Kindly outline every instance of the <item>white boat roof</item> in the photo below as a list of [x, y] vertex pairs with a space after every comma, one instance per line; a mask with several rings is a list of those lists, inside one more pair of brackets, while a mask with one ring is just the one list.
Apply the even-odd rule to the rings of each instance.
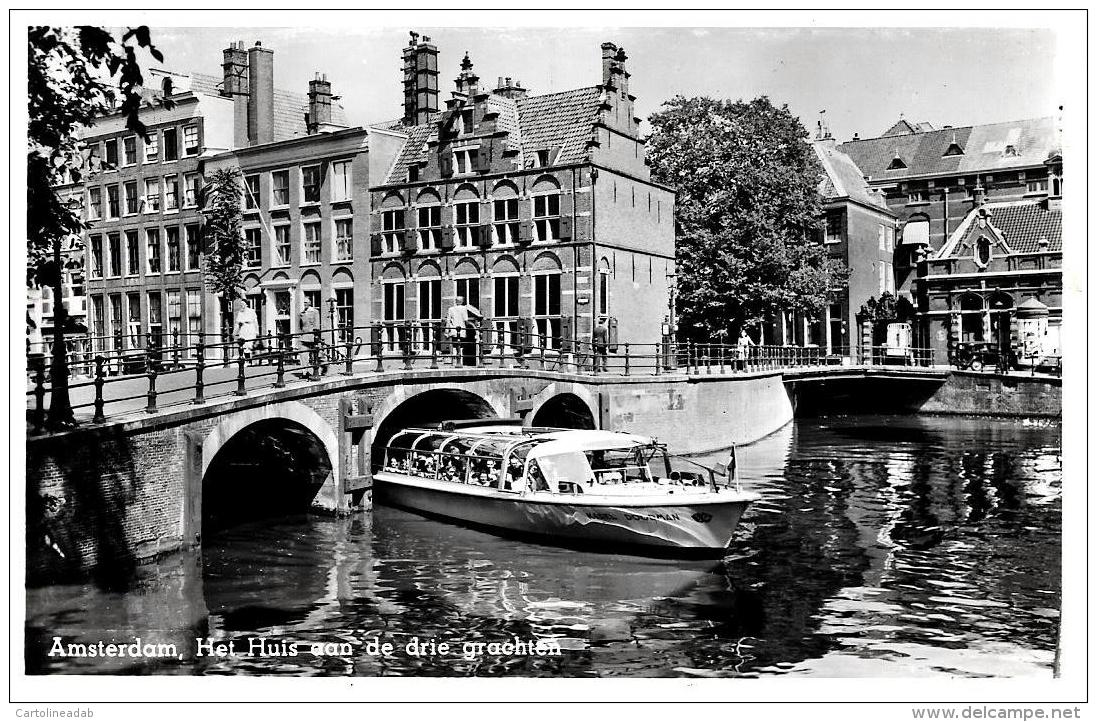
[[448, 431], [428, 428], [409, 428], [401, 432], [418, 436], [429, 435], [448, 437], [454, 439], [463, 437], [474, 443], [473, 449], [483, 442], [492, 439], [506, 443], [510, 449], [520, 444], [535, 442], [527, 458], [532, 458], [569, 453], [625, 448], [652, 443], [652, 438], [629, 433], [598, 430], [546, 429], [487, 423], [481, 426], [470, 426]]

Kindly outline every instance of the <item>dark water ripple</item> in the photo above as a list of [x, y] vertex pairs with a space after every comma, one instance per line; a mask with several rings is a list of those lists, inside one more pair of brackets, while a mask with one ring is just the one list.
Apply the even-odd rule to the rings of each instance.
[[[251, 524], [207, 540], [202, 557], [182, 555], [145, 569], [127, 592], [106, 592], [84, 584], [28, 590], [27, 663], [28, 672], [245, 675], [598, 676], [991, 676], [1050, 675], [1058, 635], [1061, 565], [1061, 435], [1058, 427], [972, 419], [858, 417], [799, 422], [739, 453], [742, 480], [765, 495], [747, 514], [731, 557], [719, 564], [664, 562], [623, 556], [588, 554], [509, 541], [379, 507], [372, 519], [299, 518]], [[45, 655], [55, 634], [68, 641], [125, 640], [134, 636], [177, 642], [184, 659], [150, 661], [52, 658]], [[350, 654], [215, 658], [193, 656], [194, 637], [210, 637], [246, 648], [251, 638], [349, 644]], [[555, 658], [496, 654], [408, 656], [402, 647], [415, 638], [454, 643], [552, 639], [564, 652]], [[364, 654], [363, 643], [376, 636], [402, 650], [388, 659]]]

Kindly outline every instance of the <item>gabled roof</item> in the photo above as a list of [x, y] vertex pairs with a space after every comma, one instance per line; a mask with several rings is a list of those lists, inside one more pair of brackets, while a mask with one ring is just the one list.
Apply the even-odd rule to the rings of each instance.
[[893, 126], [883, 133], [880, 137], [888, 137], [932, 131], [934, 129], [931, 123], [927, 122], [919, 122], [913, 124], [904, 119], [900, 118]]
[[812, 144], [825, 173], [824, 177], [820, 183], [819, 190], [824, 199], [848, 198], [887, 211], [886, 202], [880, 195], [871, 191], [861, 171], [849, 156], [842, 152], [830, 140], [820, 140]]
[[524, 153], [560, 147], [553, 164], [564, 164], [580, 162], [588, 158], [586, 143], [591, 137], [591, 126], [598, 117], [600, 89], [594, 86], [538, 96], [527, 97], [517, 101], [518, 117], [522, 135], [522, 148]]
[[[1050, 207], [1043, 201], [1012, 201], [985, 204], [984, 209], [989, 212], [988, 223], [1000, 236], [1012, 253], [1033, 253], [1041, 250], [1062, 252], [1062, 217], [1060, 208]], [[977, 221], [980, 209], [974, 208], [935, 256], [939, 259], [955, 257], [959, 249], [965, 247], [980, 230]], [[1040, 241], [1043, 237], [1047, 239], [1047, 247], [1041, 246]]]
[[[509, 132], [508, 143], [520, 151], [517, 159], [521, 168], [526, 167], [526, 159], [536, 151], [559, 149], [551, 163], [559, 165], [581, 162], [589, 158], [586, 142], [591, 138], [591, 126], [597, 120], [599, 109], [599, 90], [596, 86], [524, 98], [514, 100], [493, 94], [486, 101], [490, 110], [497, 112], [497, 130]], [[442, 114], [430, 117], [427, 123], [414, 126], [403, 126], [400, 120], [373, 125], [376, 127], [406, 133], [408, 138], [386, 180], [386, 184], [399, 183], [407, 180], [407, 169], [410, 164], [426, 160], [426, 144]]]
[[[870, 178], [873, 183], [887, 180], [928, 175], [957, 174], [973, 174], [1040, 165], [1059, 144], [1054, 117], [1040, 118], [958, 128], [952, 128], [850, 141], [839, 146]], [[906, 168], [888, 169], [897, 154], [905, 162]], [[963, 154], [945, 155], [953, 141], [963, 149]]]

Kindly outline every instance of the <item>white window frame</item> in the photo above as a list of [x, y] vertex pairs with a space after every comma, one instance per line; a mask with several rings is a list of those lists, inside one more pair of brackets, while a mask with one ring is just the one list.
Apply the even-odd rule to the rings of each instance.
[[[183, 208], [196, 208], [198, 205], [198, 198], [200, 190], [201, 174], [197, 173], [188, 173], [184, 175], [183, 190]], [[193, 191], [193, 198], [191, 198], [191, 180], [197, 181]]]
[[[558, 351], [560, 336], [562, 332], [563, 305], [564, 288], [562, 271], [553, 269], [544, 271], [536, 271], [531, 273], [531, 303], [530, 312], [535, 325], [535, 336], [534, 340], [537, 348], [543, 348], [547, 351]], [[545, 304], [546, 314], [537, 314], [537, 306], [538, 280], [553, 277], [558, 278], [559, 296], [558, 300], [559, 312], [554, 314], [548, 312], [551, 305], [547, 296], [549, 285], [546, 279], [545, 288], [546, 293]]]
[[[184, 266], [184, 260], [183, 255], [185, 251], [184, 242], [185, 241], [182, 230], [179, 226], [173, 225], [164, 227], [164, 255], [163, 266], [165, 274], [177, 274], [181, 273]], [[174, 229], [177, 242], [177, 267], [172, 271], [170, 264], [172, 257], [170, 241], [170, 236]]]
[[[479, 211], [480, 205], [479, 199], [454, 201], [454, 221], [455, 247], [463, 249], [471, 249], [476, 247], [475, 229], [480, 225]], [[459, 222], [459, 212], [462, 207], [466, 207], [466, 219], [464, 223]], [[477, 220], [473, 222], [469, 221], [468, 208], [474, 208]]]
[[[261, 185], [260, 174], [248, 174], [243, 177], [243, 193], [244, 199], [243, 210], [246, 212], [259, 210], [261, 206], [260, 198], [261, 190]], [[255, 188], [253, 191], [247, 182], [251, 179], [255, 179]]]
[[[149, 139], [142, 142], [142, 164], [148, 164], [159, 162], [160, 147], [159, 134], [159, 130], [148, 130]], [[152, 152], [150, 157], [150, 149]]]
[[[146, 268], [146, 274], [151, 275], [158, 275], [164, 272], [165, 268], [165, 262], [163, 245], [164, 241], [163, 235], [158, 227], [145, 228]], [[155, 246], [157, 250], [155, 257], [159, 265], [159, 270], [153, 270], [151, 265], [154, 255], [148, 251], [154, 245], [150, 243], [149, 236], [150, 233], [154, 233], [156, 237], [156, 241]]]
[[[198, 156], [201, 151], [201, 141], [199, 136], [199, 132], [197, 124], [187, 124], [182, 127], [182, 134], [183, 148], [182, 157], [191, 157]], [[192, 153], [187, 141], [188, 130], [193, 130], [193, 135], [195, 143]]]
[[[245, 225], [242, 230], [244, 237], [244, 268], [249, 269], [262, 268], [262, 228], [258, 225]], [[251, 243], [248, 235], [254, 231], [259, 242], [254, 247]], [[258, 249], [257, 257], [253, 263], [252, 254], [253, 247]]]
[[[561, 196], [561, 190], [557, 189], [549, 192], [537, 193], [531, 197], [531, 214], [535, 242], [549, 242], [559, 240]], [[538, 199], [545, 199], [545, 211], [549, 211], [547, 199], [556, 196], [556, 214], [536, 215]], [[548, 234], [542, 238], [541, 227], [542, 223]]]
[[[289, 169], [270, 170], [270, 209], [279, 209], [288, 208], [290, 201], [290, 174]], [[284, 203], [276, 201], [278, 190], [275, 183], [275, 177], [280, 174], [284, 174], [286, 180], [285, 187], [285, 191], [286, 199]]]
[[[87, 205], [88, 209], [87, 220], [100, 220], [103, 216], [103, 192], [102, 187], [96, 186], [88, 188], [88, 201]], [[97, 193], [99, 198], [97, 205], [93, 201], [93, 195]]]
[[[473, 166], [473, 154], [479, 155], [480, 147], [464, 148], [453, 150], [453, 170], [455, 176], [465, 176], [474, 174], [476, 170]], [[463, 165], [464, 170], [461, 169]]]
[[[352, 215], [343, 215], [332, 218], [332, 256], [333, 262], [348, 262], [353, 261], [354, 253], [354, 224]], [[339, 223], [350, 223], [350, 233], [347, 239], [347, 253], [345, 256], [340, 253], [340, 244]]]
[[[400, 252], [401, 242], [401, 236], [406, 232], [406, 226], [397, 227], [395, 223], [395, 219], [399, 219], [404, 220], [404, 215], [407, 209], [401, 208], [382, 209], [382, 231], [383, 245], [382, 250], [384, 254], [392, 255]], [[387, 221], [391, 217], [394, 221], [391, 228], [387, 228]]]
[[[291, 265], [292, 253], [291, 224], [287, 223], [277, 224], [272, 226], [273, 234], [273, 243], [272, 266], [279, 267], [285, 267]], [[284, 231], [286, 242], [280, 245], [279, 238], [279, 233]], [[281, 254], [283, 246], [286, 252], [284, 259]]]
[[[162, 205], [161, 180], [158, 176], [144, 177], [144, 186], [145, 194], [142, 198], [144, 207], [144, 213], [149, 214], [159, 213]], [[155, 194], [149, 194], [150, 183], [155, 183]]]
[[[123, 276], [133, 278], [141, 275], [140, 255], [141, 239], [140, 234], [138, 229], [127, 229], [122, 232], [122, 248]], [[137, 253], [137, 259], [131, 265], [130, 250], [130, 242], [131, 237], [136, 239], [133, 250]]]
[[[182, 252], [183, 256], [182, 260], [184, 269], [189, 272], [201, 270], [202, 264], [201, 233], [201, 228], [197, 223], [184, 225], [181, 236], [182, 240]], [[190, 250], [191, 249], [189, 228], [195, 229], [195, 234], [194, 239], [197, 250], [196, 264], [192, 266]]]
[[[315, 221], [301, 221], [301, 227], [302, 251], [301, 266], [309, 266], [320, 265], [323, 259], [322, 254], [323, 241], [322, 240], [322, 221], [317, 220]], [[308, 232], [310, 227], [317, 228], [317, 234], [314, 246], [317, 257], [316, 260], [309, 260], [310, 244]]]
[[[353, 200], [353, 169], [351, 160], [340, 160], [331, 162], [331, 198], [332, 202], [343, 202]], [[345, 169], [341, 174], [338, 169]]]
[[[500, 199], [492, 199], [491, 203], [492, 211], [492, 230], [493, 244], [510, 247], [516, 245], [520, 234], [520, 197]], [[500, 219], [497, 215], [497, 203], [509, 204], [514, 202], [514, 213], [513, 218], [508, 216]], [[504, 237], [500, 238], [500, 226], [505, 226], [512, 231], [508, 234], [504, 230]], [[514, 236], [508, 240], [507, 235]]]
[[[171, 174], [163, 177], [163, 185], [164, 213], [178, 213], [181, 206], [181, 200], [179, 190], [179, 176], [176, 174]], [[169, 194], [169, 183], [173, 181], [176, 189], [174, 194]], [[169, 207], [169, 198], [174, 199], [174, 206]]]
[[[300, 167], [300, 202], [301, 206], [308, 206], [317, 205], [321, 202], [322, 186], [323, 177], [321, 164], [312, 164]], [[316, 185], [316, 200], [307, 200], [306, 195], [306, 187], [305, 183], [306, 171], [315, 171]]]
[[[825, 245], [832, 245], [842, 243], [842, 237], [844, 216], [840, 213], [829, 213], [824, 216], [823, 241]], [[835, 219], [837, 231], [836, 235], [831, 236], [831, 219]]]
[[[416, 207], [416, 232], [419, 251], [432, 251], [439, 250], [442, 236], [442, 206], [438, 204], [433, 204]], [[423, 224], [422, 219], [425, 211], [428, 221], [433, 213], [437, 213], [437, 224]]]
[[[140, 189], [136, 179], [132, 179], [123, 181], [122, 186], [121, 212], [123, 217], [128, 217], [137, 215], [141, 212]], [[130, 210], [130, 202], [131, 196], [129, 192], [130, 187], [133, 189], [132, 199], [133, 201], [133, 211]]]
[[[116, 172], [121, 166], [122, 154], [119, 137], [103, 140], [103, 148], [104, 152], [102, 162], [103, 172]], [[107, 148], [114, 142], [115, 152], [115, 163], [111, 165], [108, 159]]]
[[[140, 154], [140, 150], [138, 146], [136, 134], [131, 136], [125, 136], [121, 138], [120, 149], [120, 165], [123, 167], [131, 167], [139, 164]], [[126, 147], [127, 143], [132, 141], [134, 150], [134, 160], [128, 163], [126, 156]]]
[[[115, 220], [122, 217], [124, 205], [123, 191], [120, 184], [114, 183], [106, 186], [104, 191], [106, 207], [106, 219], [111, 220]], [[112, 209], [110, 199], [110, 191], [111, 187], [115, 189], [116, 204], [114, 209]]]
[[[179, 147], [180, 139], [178, 126], [169, 128], [164, 128], [161, 141], [162, 148], [161, 151], [163, 159], [162, 163], [177, 163], [180, 157]], [[167, 150], [169, 146], [167, 142], [167, 137], [169, 133], [173, 133], [175, 142], [172, 144], [175, 158], [168, 158]]]

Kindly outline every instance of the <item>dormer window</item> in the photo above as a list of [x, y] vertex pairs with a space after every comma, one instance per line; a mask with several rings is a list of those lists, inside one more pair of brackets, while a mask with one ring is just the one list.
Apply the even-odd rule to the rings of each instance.
[[954, 140], [948, 147], [944, 153], [942, 157], [956, 156], [965, 154], [961, 146]]
[[409, 182], [414, 182], [419, 180], [419, 167], [413, 164], [408, 166], [407, 170]]
[[890, 163], [887, 167], [887, 170], [891, 170], [904, 169], [908, 167], [901, 157], [896, 152], [896, 154]]
[[546, 149], [536, 151], [538, 167], [547, 167], [549, 164], [549, 151]]
[[465, 135], [473, 134], [473, 113], [471, 109], [468, 110], [463, 110], [460, 115], [461, 133]]
[[1029, 180], [1026, 184], [1026, 194], [1047, 194], [1048, 188], [1048, 179], [1043, 179]]
[[1004, 149], [1003, 156], [1008, 157], [1015, 157], [1018, 155], [1016, 147], [1014, 144], [1007, 144]]
[[465, 149], [454, 151], [454, 165], [457, 176], [471, 173], [477, 170], [478, 162], [478, 149]]

